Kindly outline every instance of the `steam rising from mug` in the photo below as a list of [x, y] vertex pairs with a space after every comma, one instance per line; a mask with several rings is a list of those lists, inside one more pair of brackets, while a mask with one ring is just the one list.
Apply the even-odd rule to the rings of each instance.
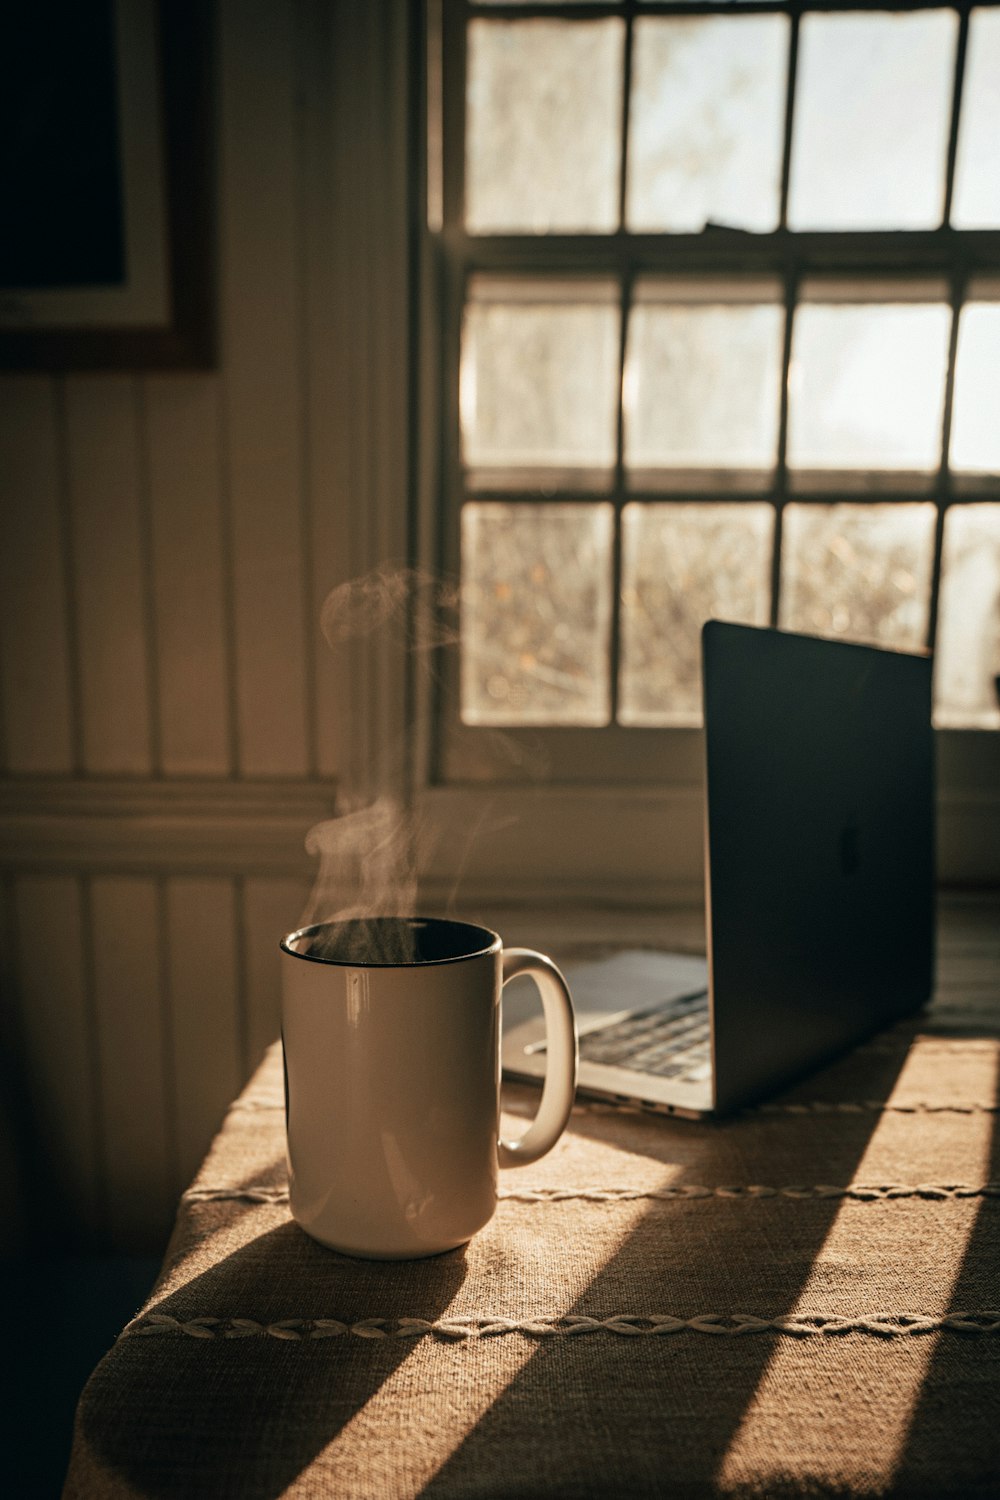
[[337, 586], [327, 596], [321, 612], [321, 628], [330, 647], [380, 631], [398, 630], [407, 635], [410, 650], [423, 651], [457, 644], [459, 639], [458, 616], [459, 586], [424, 569], [406, 567], [386, 562], [364, 575]]
[[[381, 784], [364, 806], [346, 805], [338, 815], [311, 828], [305, 848], [320, 860], [317, 876], [300, 925], [416, 915], [418, 834], [426, 845], [427, 834], [407, 805], [404, 747], [381, 757]], [[369, 572], [334, 587], [321, 608], [321, 626], [328, 645], [337, 653], [354, 642], [377, 634], [394, 649], [427, 654], [423, 670], [435, 671], [429, 652], [459, 644], [459, 585], [424, 569], [384, 562]], [[482, 747], [488, 746], [498, 765], [535, 779], [544, 775], [545, 761], [538, 753], [497, 730], [480, 730]], [[372, 923], [372, 962], [391, 963], [413, 961], [412, 936], [403, 924]], [[479, 815], [471, 828], [446, 909], [453, 910], [462, 870], [475, 838], [493, 828], [491, 798], [485, 793]]]
[[[318, 874], [302, 919], [303, 925], [414, 915], [417, 897], [416, 817], [404, 807], [402, 754], [389, 758], [388, 782], [368, 805], [344, 810], [339, 816], [316, 825], [306, 837], [306, 850], [319, 859]], [[332, 649], [378, 633], [403, 650], [426, 651], [458, 643], [458, 588], [426, 570], [385, 562], [362, 576], [345, 581], [328, 594], [319, 617], [324, 637]], [[411, 934], [403, 924], [371, 923], [371, 962], [406, 962], [414, 957]], [[327, 946], [341, 940], [334, 934], [325, 940]], [[341, 956], [333, 950], [324, 956]]]
[[[319, 871], [302, 920], [302, 926], [320, 922], [408, 916], [415, 914], [417, 893], [416, 819], [390, 797], [381, 797], [369, 806], [316, 825], [307, 833], [306, 851], [319, 858]], [[371, 962], [403, 962], [413, 960], [412, 935], [404, 925], [373, 924]], [[335, 950], [324, 956], [340, 957]]]

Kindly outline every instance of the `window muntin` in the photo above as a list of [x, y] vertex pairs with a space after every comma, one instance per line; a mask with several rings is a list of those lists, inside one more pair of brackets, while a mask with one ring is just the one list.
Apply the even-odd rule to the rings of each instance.
[[[959, 182], [953, 167], [963, 139], [953, 102], [966, 58], [965, 99], [982, 96], [988, 128], [1000, 139], [1000, 109], [968, 69], [988, 45], [995, 6], [976, 7], [969, 21], [954, 7], [917, 7], [897, 33], [924, 37], [916, 61], [936, 79], [933, 98], [922, 98], [931, 167], [916, 174], [910, 204], [853, 229], [788, 227], [797, 150], [796, 115], [804, 98], [803, 43], [814, 22], [874, 19], [847, 6], [836, 16], [776, 3], [764, 14], [683, 17], [729, 27], [767, 20], [789, 36], [778, 93], [783, 127], [777, 213], [755, 206], [768, 228], [746, 233], [706, 198], [685, 227], [636, 223], [641, 108], [643, 28], [676, 23], [687, 6], [599, 6], [590, 19], [580, 5], [545, 20], [551, 27], [578, 28], [622, 20], [620, 113], [615, 122], [619, 211], [609, 228], [540, 232], [536, 226], [476, 233], [461, 211], [467, 150], [459, 127], [446, 154], [444, 258], [454, 334], [445, 348], [445, 382], [458, 399], [458, 363], [465, 364], [470, 312], [490, 277], [551, 287], [557, 304], [572, 281], [602, 281], [602, 296], [618, 300], [617, 368], [607, 377], [609, 334], [594, 385], [602, 390], [599, 462], [584, 463], [551, 441], [545, 462], [484, 464], [463, 407], [462, 439], [446, 440], [447, 486], [465, 508], [494, 499], [527, 516], [533, 505], [611, 504], [610, 566], [614, 573], [605, 670], [609, 727], [572, 730], [600, 777], [618, 759], [626, 781], [649, 751], [648, 726], [692, 723], [675, 678], [671, 703], [649, 686], [670, 676], [645, 667], [671, 632], [645, 593], [642, 630], [636, 633], [635, 535], [657, 536], [656, 508], [697, 511], [721, 509], [766, 504], [769, 560], [761, 583], [756, 542], [745, 548], [753, 603], [740, 616], [787, 624], [825, 587], [828, 631], [911, 645], [938, 641], [938, 677], [947, 670], [944, 615], [963, 595], [945, 588], [950, 517], [992, 481], [980, 452], [989, 430], [981, 381], [961, 373], [991, 363], [990, 299], [973, 288], [1000, 263], [1000, 208], [973, 233], [958, 233]], [[462, 777], [474, 742], [459, 721], [472, 701], [445, 686], [446, 717], [437, 772]], [[752, 363], [742, 337], [723, 338], [727, 320], [755, 299], [771, 322], [750, 393], [734, 367]], [[446, 22], [460, 66], [465, 26], [528, 25], [515, 5], [446, 6]], [[545, 745], [549, 775], [561, 779], [566, 738], [546, 739], [542, 715], [533, 720], [533, 743]], [[985, 685], [974, 708], [955, 708], [948, 723], [984, 723]], [[451, 122], [464, 121], [465, 78], [451, 75]], [[711, 349], [725, 343], [734, 368], [712, 380]], [[865, 346], [876, 350], [878, 368], [847, 379]], [[684, 420], [685, 364], [691, 385], [705, 392]], [[856, 577], [844, 555], [869, 548], [873, 557]], [[805, 379], [806, 393], [833, 389], [840, 404], [820, 394], [809, 408], [796, 403]], [[876, 183], [885, 159], [877, 150], [865, 170]], [[868, 606], [861, 603], [866, 578], [880, 580]], [[807, 536], [821, 549], [802, 565]], [[938, 708], [956, 696], [938, 683]], [[675, 357], [683, 328], [687, 360]], [[727, 385], [735, 404], [723, 419]], [[530, 681], [522, 683], [521, 705], [531, 697]], [[573, 364], [578, 387], [592, 384]], [[669, 414], [656, 424], [657, 401]], [[457, 546], [444, 561], [460, 564]]]

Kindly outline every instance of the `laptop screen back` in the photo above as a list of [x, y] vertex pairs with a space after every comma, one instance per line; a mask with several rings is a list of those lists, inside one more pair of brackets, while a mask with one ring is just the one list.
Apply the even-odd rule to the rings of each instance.
[[702, 633], [706, 732], [708, 911], [714, 1016], [716, 1108], [739, 1107], [927, 1002], [932, 988], [934, 870], [931, 669], [929, 658], [710, 620]]

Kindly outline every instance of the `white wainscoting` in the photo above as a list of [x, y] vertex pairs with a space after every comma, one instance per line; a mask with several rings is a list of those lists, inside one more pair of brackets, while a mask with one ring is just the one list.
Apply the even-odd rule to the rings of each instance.
[[[5, 1055], [17, 1066], [20, 1083], [15, 1131], [21, 1231], [45, 1242], [152, 1251], [165, 1244], [179, 1193], [195, 1171], [232, 1098], [278, 1032], [278, 937], [297, 922], [309, 884], [296, 878], [76, 873], [20, 873], [5, 880], [5, 973], [9, 995], [4, 1017]], [[17, 1248], [17, 1223], [7, 1220], [5, 1249]]]
[[0, 1164], [7, 1204], [0, 1247], [9, 1251], [39, 1241], [142, 1251], [163, 1248], [179, 1193], [197, 1168], [226, 1108], [279, 1030], [279, 938], [299, 923], [311, 885], [314, 864], [305, 851], [305, 832], [335, 811], [330, 783], [30, 778], [0, 781], [0, 865], [3, 875], [2, 938], [3, 1007], [0, 1018], [5, 1068], [0, 1080], [0, 1102], [11, 1148]]

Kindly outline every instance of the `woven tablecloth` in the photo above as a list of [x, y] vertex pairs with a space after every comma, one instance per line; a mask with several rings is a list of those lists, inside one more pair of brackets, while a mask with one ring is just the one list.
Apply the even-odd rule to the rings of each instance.
[[[95, 1371], [80, 1401], [67, 1496], [312, 1496], [979, 1495], [1000, 1494], [1000, 1210], [995, 1002], [954, 1010], [954, 993], [944, 1010], [899, 1026], [769, 1104], [722, 1123], [694, 1123], [581, 1102], [561, 1144], [539, 1164], [503, 1173], [496, 1217], [466, 1249], [423, 1262], [373, 1263], [342, 1257], [311, 1242], [288, 1217], [279, 1057], [276, 1047], [233, 1108], [182, 1208], [161, 1277], [147, 1304]], [[508, 1131], [535, 1106], [530, 1089], [505, 1089]]]

